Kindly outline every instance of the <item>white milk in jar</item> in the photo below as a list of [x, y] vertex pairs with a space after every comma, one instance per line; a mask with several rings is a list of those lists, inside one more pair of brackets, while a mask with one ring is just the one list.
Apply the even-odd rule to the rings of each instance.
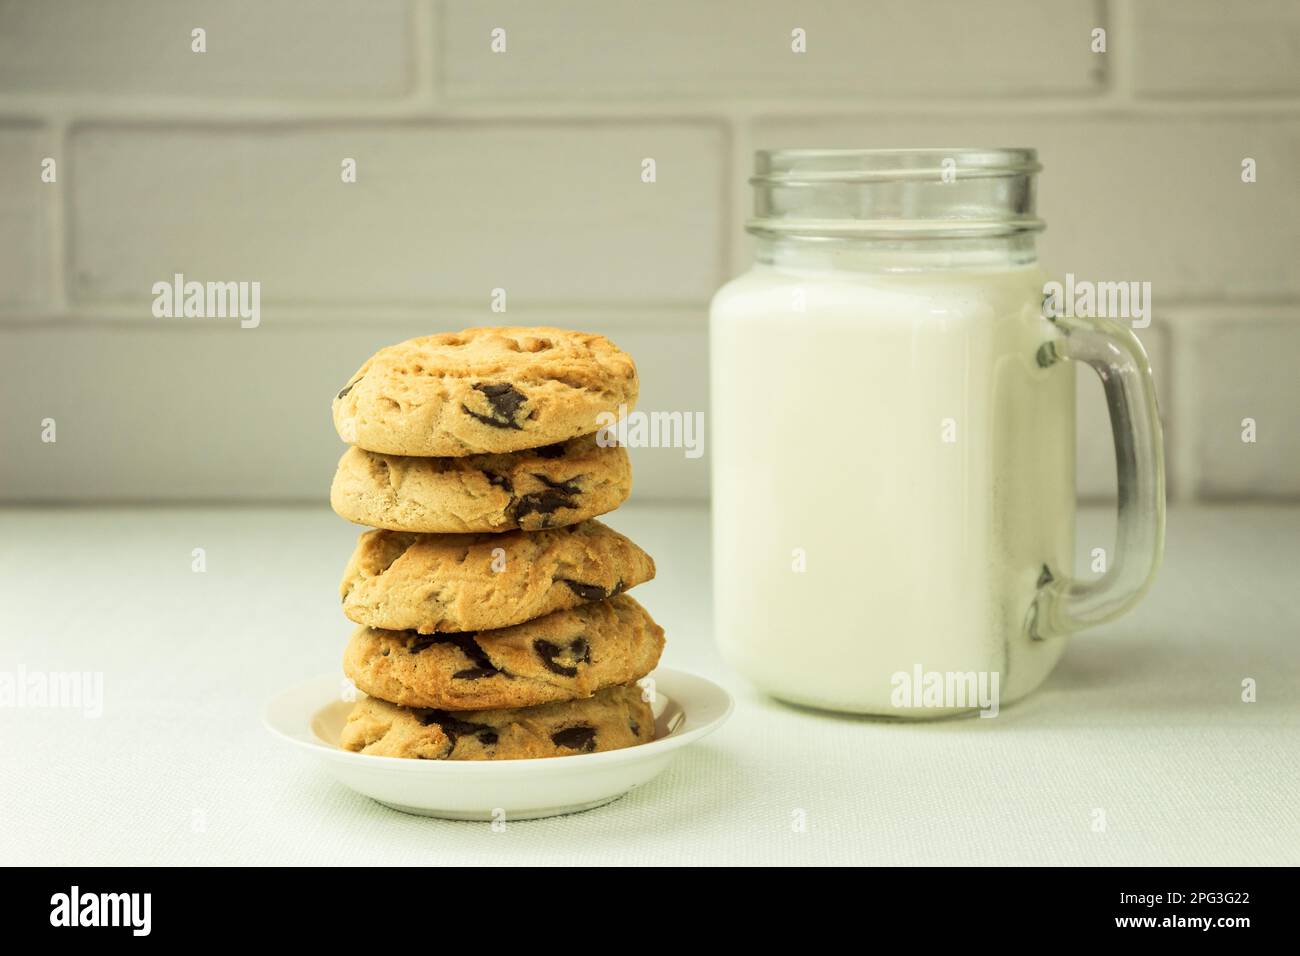
[[[1033, 256], [1033, 152], [981, 151], [963, 164], [974, 188], [942, 180], [941, 157], [925, 150], [911, 153], [792, 153], [760, 154], [756, 264], [716, 293], [711, 314], [714, 595], [718, 641], [728, 661], [760, 688], [796, 704], [883, 716], [926, 717], [997, 709], [1039, 686], [1062, 654], [1073, 570], [1075, 373], [1070, 332], [1043, 315], [1044, 276]], [[1081, 327], [1075, 342], [1098, 333]], [[914, 178], [933, 166], [933, 180]]]

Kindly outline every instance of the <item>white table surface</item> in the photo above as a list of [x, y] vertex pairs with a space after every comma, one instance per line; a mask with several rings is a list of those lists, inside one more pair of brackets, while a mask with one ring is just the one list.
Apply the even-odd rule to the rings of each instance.
[[[722, 664], [710, 640], [707, 510], [631, 505], [608, 519], [657, 557], [659, 578], [635, 592], [668, 631], [664, 664], [710, 675], [737, 695], [737, 712], [718, 734], [689, 749], [655, 782], [604, 808], [568, 817], [491, 826], [417, 818], [386, 809], [336, 784], [316, 762], [274, 739], [260, 724], [260, 708], [277, 690], [337, 669], [347, 632], [334, 589], [357, 530], [324, 509], [57, 509], [0, 511], [0, 670], [103, 671], [105, 708], [99, 720], [66, 710], [0, 707], [0, 864], [596, 864], [795, 863], [1300, 864], [1300, 508], [1194, 509], [1171, 513], [1165, 569], [1144, 605], [1119, 623], [1077, 636], [1047, 686], [996, 718], [907, 725], [809, 713], [762, 698]], [[1081, 516], [1081, 547], [1104, 530], [1109, 516], [1090, 510]], [[1258, 702], [1239, 701], [1244, 677], [1258, 680]], [[206, 548], [207, 573], [190, 571], [194, 547]], [[1092, 829], [1096, 807], [1107, 815], [1105, 832]], [[798, 810], [807, 822], [801, 833], [791, 825]]]

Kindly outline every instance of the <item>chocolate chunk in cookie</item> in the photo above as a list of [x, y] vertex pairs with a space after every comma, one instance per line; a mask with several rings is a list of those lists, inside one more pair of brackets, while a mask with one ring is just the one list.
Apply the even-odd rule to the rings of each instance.
[[519, 420], [521, 408], [527, 400], [525, 396], [511, 385], [504, 383], [479, 383], [472, 387], [484, 395], [491, 410], [487, 415], [479, 414], [462, 404], [462, 410], [477, 420], [492, 427], [503, 428], [521, 429], [522, 425]]
[[534, 649], [548, 670], [566, 677], [576, 677], [580, 665], [590, 663], [590, 646], [584, 637], [576, 637], [562, 645], [543, 639], [534, 641]]
[[562, 582], [581, 598], [586, 601], [592, 601], [601, 600], [611, 595], [605, 588], [599, 585], [582, 583], [571, 579], [561, 579]]
[[559, 731], [551, 735], [552, 742], [558, 747], [584, 752], [593, 752], [596, 747], [596, 728], [588, 726], [577, 726]]

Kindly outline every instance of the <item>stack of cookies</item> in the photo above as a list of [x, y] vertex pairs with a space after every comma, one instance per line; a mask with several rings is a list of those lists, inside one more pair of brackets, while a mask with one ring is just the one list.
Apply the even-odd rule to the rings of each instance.
[[625, 591], [654, 577], [654, 561], [633, 542], [594, 519], [625, 501], [632, 485], [627, 450], [597, 436], [601, 426], [635, 403], [639, 386], [634, 362], [603, 337], [550, 328], [482, 328], [410, 340], [382, 350], [366, 362], [339, 393], [333, 404], [334, 423], [350, 447], [340, 461], [330, 495], [337, 514], [375, 529], [363, 533], [341, 581], [344, 614], [358, 625], [344, 654], [344, 673], [368, 696], [356, 704], [343, 731], [341, 747], [366, 754], [429, 759], [512, 759], [569, 755], [628, 747], [654, 738], [654, 718], [638, 680], [655, 668], [663, 647], [663, 631]]

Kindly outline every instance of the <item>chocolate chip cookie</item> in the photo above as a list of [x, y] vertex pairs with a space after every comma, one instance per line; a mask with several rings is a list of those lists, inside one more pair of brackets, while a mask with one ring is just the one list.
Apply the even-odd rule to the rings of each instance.
[[663, 631], [637, 602], [625, 595], [608, 600], [555, 612], [512, 627], [473, 633], [418, 634], [412, 631], [389, 631], [360, 626], [355, 630], [344, 654], [344, 672], [366, 694], [406, 706], [455, 710], [520, 707], [589, 696], [607, 686], [627, 683], [648, 674], [657, 664], [664, 645]]
[[501, 760], [569, 756], [624, 748], [651, 741], [655, 733], [653, 711], [636, 685], [608, 687], [590, 698], [518, 709], [451, 712], [444, 710], [411, 709], [374, 698], [361, 699], [350, 714], [339, 741], [342, 749], [371, 755], [420, 759]]
[[631, 471], [626, 449], [616, 446], [602, 447], [594, 433], [550, 446], [511, 453], [449, 458], [432, 458], [384, 455], [352, 447], [341, 457], [331, 490], [331, 504], [338, 514], [354, 522], [377, 528], [418, 532], [495, 532], [515, 529], [532, 530], [564, 526], [614, 510], [628, 497], [631, 489]]
[[380, 350], [351, 377], [333, 401], [333, 418], [342, 439], [372, 452], [411, 456], [464, 456], [485, 453], [502, 453], [550, 445], [596, 431], [603, 423], [598, 416], [634, 406], [638, 392], [638, 376], [632, 359], [602, 336], [545, 327], [479, 328], [413, 339]]
[[341, 581], [344, 614], [354, 622], [386, 630], [414, 630], [420, 633], [475, 631], [507, 627], [559, 610], [610, 597], [655, 577], [654, 561], [631, 540], [593, 519], [578, 524], [533, 532], [514, 531], [497, 534], [425, 534], [382, 530], [363, 533]]

